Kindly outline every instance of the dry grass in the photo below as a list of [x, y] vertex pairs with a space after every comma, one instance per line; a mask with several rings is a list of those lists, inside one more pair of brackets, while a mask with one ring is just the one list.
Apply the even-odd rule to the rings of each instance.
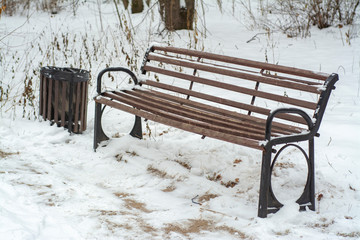
[[189, 170], [191, 169], [191, 166], [187, 163], [179, 160], [175, 160], [175, 162], [176, 162], [182, 166], [183, 167]]
[[117, 197], [122, 198], [129, 197], [130, 195], [131, 194], [120, 192], [116, 192], [113, 194]]
[[207, 193], [203, 195], [198, 198], [198, 199], [200, 203], [207, 202], [212, 199], [217, 197], [220, 195], [215, 194], [211, 194]]
[[337, 233], [337, 236], [352, 238], [360, 238], [360, 232], [353, 232], [349, 233]]
[[5, 152], [1, 150], [0, 151], [0, 158], [5, 158], [12, 155], [18, 155], [19, 153], [20, 152], [15, 153]]
[[131, 209], [136, 209], [141, 211], [142, 212], [147, 213], [151, 213], [152, 211], [146, 208], [146, 204], [139, 202], [133, 199], [127, 198], [128, 199], [124, 199], [126, 208]]
[[147, 169], [147, 171], [153, 175], [154, 175], [161, 178], [170, 178], [170, 176], [164, 171], [158, 169], [152, 166], [149, 166]]
[[177, 187], [173, 185], [169, 185], [171, 186], [168, 186], [164, 189], [161, 190], [164, 192], [173, 192], [176, 188]]

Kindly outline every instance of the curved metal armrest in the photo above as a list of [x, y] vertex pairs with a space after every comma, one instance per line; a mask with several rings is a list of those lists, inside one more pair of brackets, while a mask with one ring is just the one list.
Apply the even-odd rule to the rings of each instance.
[[137, 85], [139, 84], [137, 78], [134, 73], [130, 70], [126, 68], [122, 67], [109, 67], [104, 69], [98, 74], [97, 81], [97, 93], [100, 94], [101, 94], [101, 80], [103, 75], [107, 72], [115, 71], [119, 71], [124, 72], [130, 75], [133, 80], [136, 86]]
[[[313, 121], [312, 120], [308, 114], [304, 111], [300, 109], [294, 108], [280, 108], [273, 111], [271, 111], [268, 117], [266, 122], [265, 139], [269, 141], [270, 141], [271, 137], [271, 132], [272, 124], [273, 120], [277, 114], [286, 113], [291, 113], [301, 115], [299, 116], [303, 117], [307, 124], [310, 131], [313, 129], [314, 125]], [[294, 135], [290, 135], [292, 136], [286, 136], [281, 139], [294, 138], [294, 140], [296, 136]], [[299, 134], [299, 136], [306, 136], [303, 134]], [[279, 139], [281, 138], [280, 136]]]

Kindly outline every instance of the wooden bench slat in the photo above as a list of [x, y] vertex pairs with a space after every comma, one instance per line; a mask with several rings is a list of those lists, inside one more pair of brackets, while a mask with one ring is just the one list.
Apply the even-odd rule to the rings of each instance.
[[155, 46], [154, 44], [153, 49], [161, 51], [187, 55], [198, 57], [235, 64], [256, 68], [258, 68], [289, 74], [299, 76], [321, 80], [325, 81], [329, 75], [324, 73], [319, 72], [315, 72], [307, 70], [284, 66], [256, 61], [226, 56], [201, 51], [185, 49], [177, 48], [173, 47]]
[[260, 72], [262, 76], [268, 76], [266, 77], [276, 78], [288, 81], [296, 82], [308, 85], [316, 86], [314, 85], [321, 86], [323, 85], [323, 82], [314, 82], [306, 80], [300, 79], [295, 78], [286, 76], [286, 77], [284, 76], [269, 74], [261, 72]]
[[[238, 120], [224, 116], [214, 114], [201, 110], [197, 108], [190, 107], [162, 99], [155, 96], [147, 95], [140, 91], [129, 91], [127, 90], [123, 92], [128, 94], [132, 96], [136, 96], [137, 101], [143, 104], [153, 105], [153, 107], [157, 107], [166, 109], [170, 112], [174, 112], [187, 117], [198, 120], [207, 122], [211, 124], [217, 124], [217, 125], [240, 130], [243, 131], [247, 131], [251, 133], [259, 134], [264, 137], [264, 129], [260, 129], [256, 126], [250, 126], [244, 124]], [[116, 94], [121, 94], [121, 92], [113, 92]], [[273, 136], [278, 136], [275, 131]]]
[[241, 145], [256, 149], [263, 150], [263, 146], [261, 146], [260, 142], [248, 138], [236, 136], [229, 134], [217, 131], [210, 129], [200, 127], [187, 123], [164, 117], [151, 113], [139, 110], [135, 108], [127, 106], [118, 102], [107, 99], [98, 96], [95, 100], [96, 102], [116, 108], [127, 112], [143, 118], [147, 119], [187, 131], [195, 133], [224, 141]]
[[317, 104], [313, 102], [306, 101], [292, 98], [278, 95], [270, 93], [252, 89], [250, 89], [231, 84], [225, 83], [220, 82], [208, 79], [182, 73], [151, 66], [145, 66], [144, 68], [145, 70], [154, 72], [186, 80], [220, 88], [245, 94], [258, 97], [289, 104], [314, 110], [317, 106]]
[[[167, 100], [172, 101], [176, 103], [178, 102], [182, 104], [194, 107], [213, 113], [218, 114], [237, 119], [242, 123], [246, 125], [256, 127], [260, 129], [265, 129], [265, 124], [267, 120], [253, 116], [250, 116], [236, 112], [216, 107], [202, 103], [182, 98], [164, 93], [154, 90], [150, 90], [148, 91], [135, 89], [136, 91], [140, 91], [145, 94], [150, 94], [156, 97], [161, 97]], [[273, 130], [279, 133], [287, 134], [288, 133], [299, 133], [305, 130], [299, 127], [296, 127], [282, 123], [274, 122], [273, 123]]]
[[102, 95], [114, 100], [117, 100], [121, 102], [129, 105], [141, 110], [146, 111], [164, 117], [193, 125], [199, 127], [205, 128], [230, 134], [258, 140], [263, 140], [265, 135], [263, 134], [257, 134], [246, 131], [226, 127], [222, 122], [211, 121], [211, 123], [204, 122], [205, 118], [202, 119], [198, 117], [193, 118], [192, 114], [186, 114], [183, 112], [163, 106], [150, 103], [145, 103], [137, 99], [132, 99], [130, 95], [121, 96], [121, 92], [117, 92], [118, 94], [113, 93], [109, 92], [106, 92]]
[[[282, 76], [278, 74], [280, 73], [273, 74], [265, 73], [263, 72], [269, 71], [264, 69], [258, 68], [257, 67], [258, 71], [243, 68], [219, 64], [212, 62], [210, 62], [200, 61], [205, 64], [218, 67], [237, 71], [246, 72], [254, 74], [259, 74], [263, 76], [267, 76], [268, 77], [281, 79], [287, 81], [300, 83], [308, 85], [316, 85], [320, 86], [323, 85], [323, 81], [316, 79], [298, 79], [293, 77], [287, 76]], [[179, 59], [192, 62], [199, 62], [199, 61], [192, 59], [186, 58], [182, 56], [177, 55], [176, 58]], [[169, 57], [170, 56], [165, 53], [159, 52], [156, 52], [156, 55], [160, 55], [165, 57]], [[313, 80], [315, 81], [310, 81]]]
[[159, 56], [160, 55], [149, 54], [148, 59], [161, 62], [175, 65], [185, 67], [196, 69], [228, 76], [239, 78], [252, 81], [256, 81], [270, 85], [279, 86], [290, 89], [294, 89], [318, 94], [320, 93], [319, 89], [316, 87], [306, 85], [298, 83], [291, 82], [285, 81], [280, 81], [279, 79], [262, 76], [254, 75], [248, 73], [236, 72], [238, 71], [223, 69], [224, 68], [213, 67], [199, 63], [192, 62], [175, 59], [172, 58]]
[[[270, 112], [270, 110], [264, 108], [238, 102], [218, 97], [213, 96], [211, 95], [198, 92], [192, 90], [188, 90], [181, 88], [161, 83], [149, 80], [147, 80], [142, 82], [142, 84], [160, 88], [162, 89], [171, 91], [179, 93], [186, 95], [188, 95], [217, 103], [226, 105], [241, 109], [258, 113], [268, 116]], [[282, 119], [292, 121], [303, 124], [306, 122], [300, 117], [288, 114], [279, 114], [278, 117]]]
[[[136, 89], [131, 93], [145, 98], [149, 96], [149, 99], [159, 99], [159, 101], [163, 101], [169, 104], [180, 104], [183, 106], [189, 106], [202, 112], [202, 114], [205, 114], [210, 117], [214, 117], [218, 119], [232, 122], [236, 124], [244, 127], [248, 129], [257, 129], [257, 132], [261, 133], [265, 133], [265, 121], [266, 120], [254, 117], [248, 117], [252, 119], [250, 120], [242, 117], [242, 116], [247, 117], [249, 116], [229, 111], [224, 109], [224, 110], [204, 104], [184, 99], [166, 94], [159, 92], [140, 90]], [[273, 131], [274, 133], [286, 135], [288, 134], [301, 132], [304, 129], [295, 128], [295, 127], [283, 124], [278, 124], [281, 126], [274, 126]]]

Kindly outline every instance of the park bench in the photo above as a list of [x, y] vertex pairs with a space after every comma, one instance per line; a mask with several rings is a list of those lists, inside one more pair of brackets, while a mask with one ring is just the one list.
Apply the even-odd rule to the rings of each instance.
[[[142, 118], [198, 134], [203, 138], [208, 137], [244, 146], [262, 151], [262, 158], [258, 212], [258, 216], [264, 218], [269, 213], [275, 213], [283, 206], [274, 195], [271, 185], [271, 174], [276, 160], [281, 152], [286, 148], [291, 146], [299, 149], [307, 160], [308, 172], [307, 181], [302, 194], [297, 202], [300, 206], [300, 210], [310, 209], [315, 211], [314, 166], [314, 138], [319, 136], [318, 132], [331, 91], [335, 89], [334, 85], [338, 78], [337, 74], [327, 74], [300, 69], [216, 54], [167, 46], [153, 45], [146, 52], [141, 68], [142, 75], [141, 80], [131, 71], [123, 67], [106, 68], [99, 73], [97, 81], [97, 95], [94, 99], [96, 104], [95, 113], [94, 150], [98, 147], [100, 142], [109, 139], [102, 130], [101, 119], [105, 106], [109, 106], [135, 115], [135, 124], [129, 135], [142, 139], [141, 117]], [[127, 89], [102, 91], [101, 82], [104, 74], [113, 71], [118, 71], [128, 73], [135, 86]], [[301, 147], [296, 142], [308, 141], [307, 152]], [[279, 150], [274, 149], [276, 145], [282, 146]]]

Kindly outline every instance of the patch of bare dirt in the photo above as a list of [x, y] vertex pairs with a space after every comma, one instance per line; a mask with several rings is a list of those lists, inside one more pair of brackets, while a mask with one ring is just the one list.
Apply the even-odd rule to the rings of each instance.
[[203, 195], [198, 198], [198, 201], [201, 203], [208, 202], [210, 200], [215, 198], [219, 196], [220, 195], [215, 194], [207, 193]]
[[202, 231], [209, 231], [210, 227], [213, 223], [213, 222], [209, 220], [197, 219], [191, 219], [185, 224], [181, 225], [177, 223], [173, 224], [171, 223], [167, 225], [164, 229], [164, 230], [167, 235], [172, 232], [176, 232], [188, 237], [190, 233], [199, 233]]
[[124, 198], [126, 208], [131, 209], [136, 209], [146, 213], [151, 213], [152, 211], [146, 208], [146, 204], [139, 202], [133, 199], [126, 198], [125, 200]]
[[186, 237], [190, 238], [189, 234], [199, 234], [204, 231], [213, 232], [217, 231], [226, 232], [238, 239], [253, 239], [240, 231], [234, 228], [223, 225], [224, 226], [215, 226], [214, 222], [210, 220], [200, 219], [189, 219], [188, 221], [182, 224], [176, 223], [172, 224], [168, 224], [164, 229], [165, 234], [168, 235], [172, 232], [175, 232], [185, 236]]
[[130, 196], [130, 194], [121, 192], [115, 192], [114, 195], [120, 198], [125, 198]]
[[171, 192], [175, 190], [176, 188], [177, 187], [173, 185], [169, 185], [171, 186], [168, 186], [164, 189], [161, 190], [164, 192]]

